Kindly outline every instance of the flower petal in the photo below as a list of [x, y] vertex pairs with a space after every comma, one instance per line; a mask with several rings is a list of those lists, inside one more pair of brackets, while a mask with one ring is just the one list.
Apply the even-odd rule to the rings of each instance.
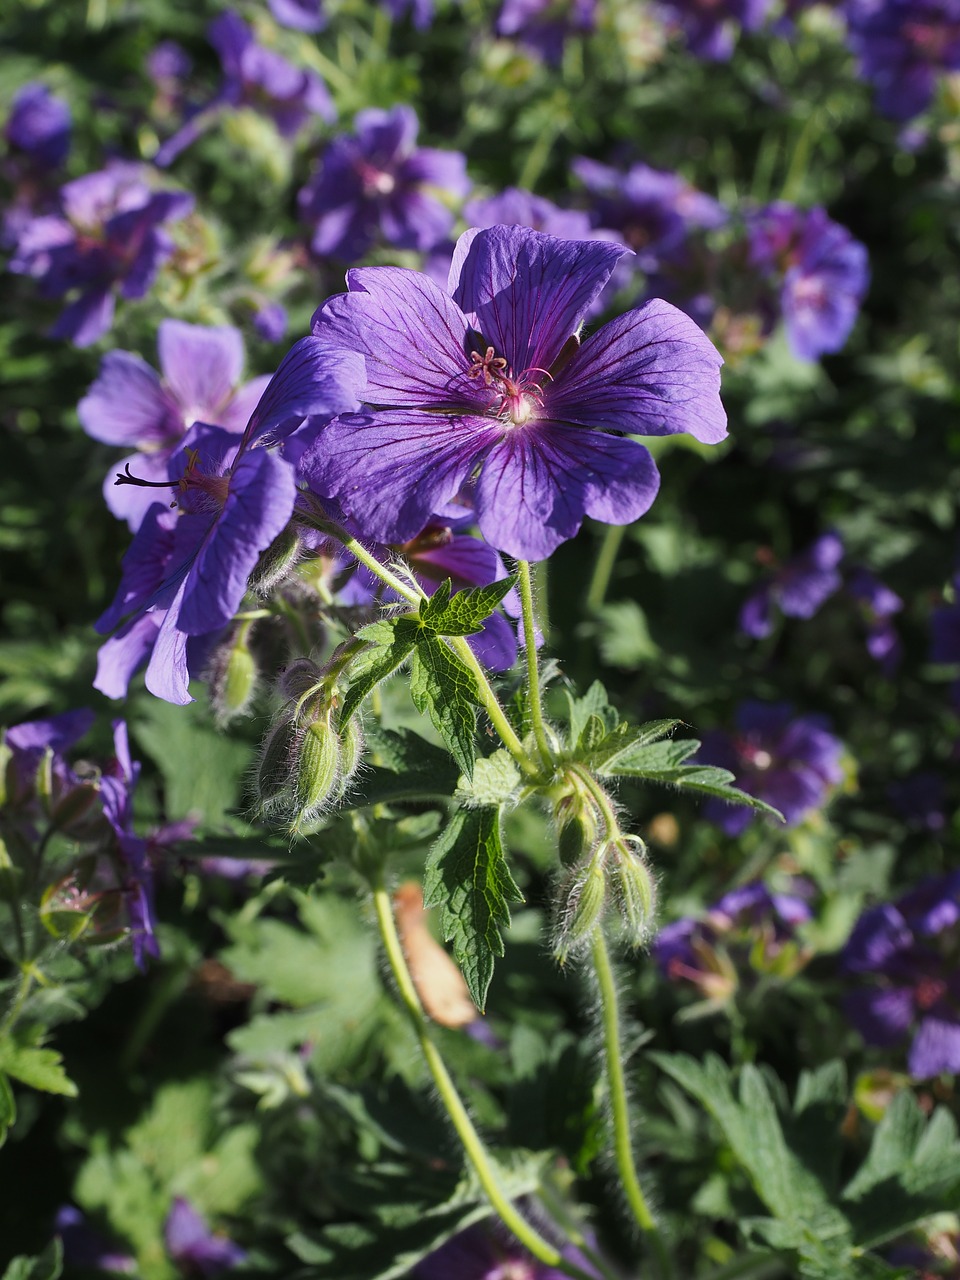
[[135, 353], [117, 350], [109, 353], [103, 358], [98, 376], [78, 406], [78, 415], [84, 431], [94, 439], [113, 445], [151, 445], [173, 443], [183, 432], [183, 421], [179, 407], [162, 386], [158, 373]]
[[507, 361], [517, 376], [529, 369], [549, 369], [608, 280], [618, 260], [630, 251], [623, 245], [597, 240], [582, 241], [562, 240], [521, 226], [499, 226], [466, 233], [457, 241], [450, 270], [450, 290], [456, 303], [473, 319], [480, 333]]
[[283, 438], [309, 417], [327, 419], [359, 407], [358, 393], [364, 377], [363, 358], [349, 350], [332, 351], [314, 336], [308, 336], [297, 342], [285, 356], [258, 403], [250, 420], [245, 439], [247, 445], [256, 441], [269, 444]]
[[160, 364], [166, 382], [181, 408], [184, 426], [199, 421], [220, 425], [220, 415], [241, 378], [244, 359], [243, 339], [239, 331], [231, 326], [210, 327], [191, 324], [167, 318], [160, 323], [157, 340]]
[[923, 1079], [944, 1073], [960, 1073], [960, 1021], [946, 1009], [942, 1014], [926, 1016], [921, 1022], [908, 1056], [908, 1066], [912, 1076]]
[[726, 436], [726, 416], [719, 398], [721, 358], [715, 347], [690, 318], [667, 302], [656, 298], [643, 307], [614, 319], [590, 337], [546, 392], [546, 407], [551, 416], [576, 424], [605, 427], [634, 434], [659, 435], [687, 432], [703, 443], [716, 443]]

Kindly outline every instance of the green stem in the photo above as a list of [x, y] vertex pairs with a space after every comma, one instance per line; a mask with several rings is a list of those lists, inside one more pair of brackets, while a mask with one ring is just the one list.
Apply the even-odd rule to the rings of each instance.
[[707, 1280], [759, 1280], [766, 1280], [775, 1276], [783, 1275], [785, 1270], [782, 1262], [767, 1255], [753, 1255], [734, 1259], [710, 1275]]
[[503, 1222], [530, 1253], [547, 1267], [558, 1269], [577, 1280], [590, 1280], [586, 1273], [569, 1262], [523, 1218], [505, 1192], [492, 1159], [475, 1128], [438, 1049], [430, 1036], [427, 1021], [409, 970], [396, 927], [389, 895], [384, 882], [382, 871], [378, 870], [372, 884], [375, 909], [379, 931], [390, 968], [443, 1107], [492, 1206]]
[[5, 1014], [0, 1022], [0, 1036], [7, 1034], [15, 1024], [22, 1008], [32, 989], [35, 979], [35, 975], [32, 964], [21, 965], [21, 976], [17, 990]]
[[602, 1017], [605, 1062], [613, 1128], [615, 1155], [623, 1189], [633, 1216], [643, 1232], [647, 1234], [656, 1257], [661, 1276], [671, 1275], [670, 1262], [638, 1178], [632, 1148], [628, 1100], [623, 1068], [618, 1003], [614, 976], [606, 943], [602, 930], [598, 929], [593, 938], [592, 957], [600, 994]]
[[533, 602], [530, 563], [521, 559], [518, 564], [522, 614], [523, 637], [528, 679], [528, 697], [533, 733], [541, 759], [546, 770], [551, 773], [555, 764], [546, 734], [543, 716], [536, 642], [536, 632]]
[[626, 525], [608, 525], [605, 531], [586, 598], [586, 605], [588, 612], [595, 612], [602, 607], [607, 593], [615, 564], [626, 530]]

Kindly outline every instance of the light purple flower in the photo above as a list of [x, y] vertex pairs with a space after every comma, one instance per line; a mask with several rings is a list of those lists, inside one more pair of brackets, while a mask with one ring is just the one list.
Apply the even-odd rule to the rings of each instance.
[[206, 1280], [238, 1265], [246, 1258], [246, 1251], [222, 1234], [213, 1233], [202, 1216], [185, 1197], [175, 1197], [164, 1226], [164, 1239], [169, 1257], [187, 1277], [199, 1277]]
[[316, 423], [357, 404], [356, 390], [362, 381], [362, 361], [352, 354], [326, 352], [316, 338], [307, 337], [291, 348], [260, 400], [242, 436], [203, 423], [195, 424], [183, 439], [183, 448], [168, 464], [168, 481], [159, 484], [176, 490], [176, 515], [158, 503], [150, 507], [124, 560], [122, 580], [115, 599], [96, 625], [102, 633], [120, 624], [118, 633], [102, 647], [95, 686], [110, 697], [122, 696], [133, 671], [149, 656], [145, 681], [150, 692], [177, 704], [191, 701], [187, 686], [199, 660], [191, 661], [190, 642], [205, 648], [232, 619], [246, 591], [248, 579], [260, 556], [291, 520], [296, 494], [293, 465], [268, 447], [285, 439], [311, 417]]
[[252, 323], [258, 335], [267, 342], [276, 343], [280, 342], [286, 334], [288, 326], [288, 316], [286, 310], [279, 302], [262, 301], [257, 307], [252, 317]]
[[461, 199], [470, 191], [465, 158], [461, 153], [416, 147], [418, 123], [414, 110], [406, 105], [389, 110], [371, 109], [360, 112], [355, 119], [355, 134], [336, 137], [327, 148], [318, 170], [299, 194], [300, 217], [313, 225], [312, 246], [314, 253], [352, 261], [360, 258], [380, 239], [396, 247], [427, 251], [443, 241], [451, 231], [455, 217], [439, 195]]
[[[268, 374], [243, 383], [244, 348], [241, 333], [232, 327], [206, 327], [169, 319], [162, 321], [157, 334], [160, 375], [137, 354], [113, 350], [103, 358], [98, 376], [77, 408], [81, 424], [90, 437], [114, 445], [136, 446], [140, 451], [121, 461], [143, 480], [165, 481], [170, 457], [179, 448], [186, 430], [197, 420], [241, 434], [271, 378]], [[135, 532], [156, 496], [140, 486], [115, 486], [116, 467], [112, 467], [104, 484], [104, 495], [109, 509]]]
[[719, 61], [730, 59], [733, 51], [736, 26], [746, 31], [756, 31], [764, 21], [772, 0], [664, 0], [657, 6], [670, 28], [683, 35], [690, 51], [704, 60]]
[[933, 98], [938, 72], [960, 70], [960, 2], [956, 0], [848, 0], [844, 7], [847, 19], [849, 44], [859, 61], [861, 74], [873, 85], [880, 110], [895, 121], [907, 121], [925, 110]]
[[146, 184], [142, 166], [119, 163], [66, 184], [60, 192], [61, 213], [29, 219], [20, 229], [9, 270], [39, 279], [42, 296], [54, 298], [75, 295], [51, 329], [51, 336], [66, 338], [81, 348], [95, 341], [109, 329], [113, 319], [116, 291], [125, 299], [141, 298], [148, 292], [162, 263], [172, 255], [174, 245], [162, 225], [185, 216], [193, 208], [193, 198], [184, 192], [156, 191]]
[[381, 542], [407, 542], [470, 482], [479, 529], [491, 546], [519, 558], [542, 559], [577, 532], [585, 515], [611, 523], [630, 523], [650, 508], [660, 479], [647, 449], [615, 432], [660, 435], [686, 431], [708, 444], [724, 439], [727, 424], [719, 398], [719, 354], [698, 328], [671, 305], [656, 300], [607, 324], [580, 345], [580, 324], [625, 249], [602, 241], [565, 241], [519, 226], [465, 232], [455, 248], [448, 294], [421, 273], [387, 267], [352, 270], [347, 277], [349, 292], [327, 300], [314, 317], [314, 332], [326, 346], [359, 352], [366, 361], [365, 411], [341, 416], [323, 430], [301, 461], [301, 472], [320, 497], [336, 497], [367, 536]]
[[897, 901], [872, 907], [859, 918], [841, 956], [842, 969], [848, 974], [862, 976], [864, 983], [845, 998], [845, 1011], [868, 1043], [883, 1047], [894, 1046], [912, 1035], [907, 1067], [913, 1076], [922, 1080], [945, 1072], [960, 1073], [960, 974], [955, 959], [960, 909], [960, 871], [925, 881]]
[[270, 11], [277, 22], [290, 28], [315, 34], [326, 26], [326, 16], [323, 11], [321, 0], [268, 0]]
[[838, 567], [844, 553], [843, 544], [836, 533], [826, 533], [801, 553], [787, 561], [743, 604], [739, 619], [740, 629], [754, 638], [761, 639], [769, 635], [773, 624], [773, 606], [777, 606], [785, 616], [808, 619], [814, 616], [824, 602], [840, 588], [842, 580]]
[[525, 46], [533, 50], [548, 64], [557, 65], [562, 61], [564, 45], [569, 36], [590, 34], [596, 27], [596, 0], [504, 0], [496, 21], [496, 33], [501, 36], [515, 37]]
[[464, 207], [464, 217], [472, 227], [488, 228], [498, 225], [512, 225], [525, 226], [552, 236], [567, 239], [589, 239], [594, 237], [590, 217], [584, 211], [563, 209], [547, 199], [522, 189], [510, 187], [494, 195], [468, 201]]
[[4, 135], [10, 147], [29, 160], [33, 167], [40, 170], [56, 169], [63, 164], [69, 151], [71, 136], [71, 113], [66, 103], [53, 95], [42, 83], [31, 83], [22, 87], [14, 97], [9, 118], [4, 128]]
[[[718, 730], [705, 732], [696, 762], [725, 768], [732, 772], [740, 789], [780, 810], [788, 826], [795, 826], [824, 806], [832, 790], [844, 781], [843, 745], [829, 730], [827, 719], [818, 715], [797, 716], [790, 704], [747, 701], [737, 709], [733, 734]], [[705, 815], [731, 836], [739, 835], [756, 816], [752, 810], [711, 799], [704, 806]]]
[[780, 305], [790, 350], [800, 359], [811, 360], [841, 350], [852, 330], [870, 279], [866, 246], [854, 239], [847, 229], [830, 219], [823, 208], [802, 210], [785, 202], [777, 202], [753, 214], [747, 222], [751, 263], [769, 275], [780, 291]]

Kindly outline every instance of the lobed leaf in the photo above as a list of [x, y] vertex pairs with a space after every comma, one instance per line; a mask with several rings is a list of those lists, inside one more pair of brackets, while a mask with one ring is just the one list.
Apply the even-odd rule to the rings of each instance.
[[472, 775], [476, 752], [476, 723], [478, 702], [474, 676], [460, 658], [440, 638], [421, 639], [414, 650], [410, 682], [411, 697], [418, 711], [427, 713], [462, 771], [469, 779]]
[[451, 582], [448, 578], [420, 608], [420, 619], [424, 627], [439, 636], [465, 636], [480, 631], [483, 623], [495, 610], [498, 605], [516, 583], [517, 575], [513, 574], [488, 585], [462, 590], [451, 596]]

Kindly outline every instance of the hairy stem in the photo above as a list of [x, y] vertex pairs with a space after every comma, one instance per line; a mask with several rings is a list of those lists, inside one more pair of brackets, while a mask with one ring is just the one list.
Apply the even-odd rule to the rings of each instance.
[[591, 1280], [587, 1273], [570, 1263], [523, 1218], [504, 1191], [493, 1160], [476, 1130], [439, 1051], [430, 1035], [427, 1020], [411, 976], [396, 927], [391, 903], [382, 872], [378, 870], [372, 884], [375, 910], [380, 935], [391, 971], [442, 1104], [488, 1199], [501, 1220], [531, 1254], [546, 1266], [559, 1270], [577, 1280]]
[[549, 772], [553, 769], [553, 757], [546, 735], [543, 716], [538, 663], [530, 565], [528, 561], [520, 560], [518, 564], [522, 614], [523, 638], [528, 680], [528, 697], [533, 733], [544, 768]]

